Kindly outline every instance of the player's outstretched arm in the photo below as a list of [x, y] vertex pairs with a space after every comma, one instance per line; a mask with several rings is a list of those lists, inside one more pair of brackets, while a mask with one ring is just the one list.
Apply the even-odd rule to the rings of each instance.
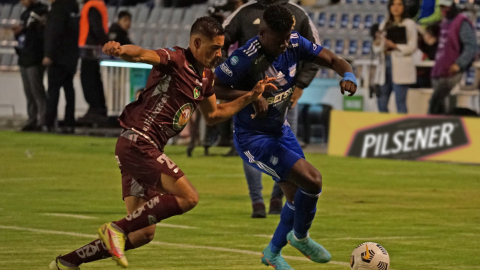
[[214, 78], [215, 82], [215, 85], [213, 86], [215, 94], [218, 99], [228, 101], [232, 101], [246, 94], [246, 91], [242, 90], [235, 90], [231, 88], [231, 87], [222, 83], [221, 84], [221, 79], [219, 79], [215, 74]]
[[151, 50], [147, 50], [135, 45], [125, 45], [121, 46], [119, 42], [110, 41], [104, 45], [103, 50], [104, 54], [110, 55], [121, 58], [122, 60], [130, 62], [140, 62], [153, 65], [160, 65], [160, 57], [155, 51]]
[[267, 88], [276, 90], [277, 89], [271, 82], [276, 78], [271, 78], [265, 77], [265, 79], [261, 80], [256, 85], [251, 91], [247, 92], [243, 91], [243, 95], [232, 101], [228, 103], [221, 104], [217, 104], [216, 99], [216, 95], [213, 95], [202, 101], [199, 106], [201, 112], [208, 125], [213, 125], [227, 120], [237, 113], [246, 106], [257, 99]]
[[343, 95], [345, 91], [350, 92], [350, 96], [354, 95], [357, 88], [357, 84], [356, 79], [353, 73], [353, 70], [350, 64], [346, 61], [327, 49], [323, 48], [316, 58], [314, 62], [317, 64], [333, 69], [338, 74], [343, 77], [342, 81], [340, 82], [341, 92]]

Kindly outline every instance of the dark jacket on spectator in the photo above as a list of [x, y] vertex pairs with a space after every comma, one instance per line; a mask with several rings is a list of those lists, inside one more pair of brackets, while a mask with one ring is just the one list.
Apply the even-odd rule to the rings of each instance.
[[118, 42], [122, 45], [131, 44], [133, 44], [129, 38], [128, 36], [128, 32], [121, 28], [119, 24], [117, 23], [113, 23], [110, 28], [109, 31], [109, 36], [108, 34], [109, 40], [110, 40]]
[[79, 30], [79, 9], [76, 0], [56, 0], [52, 5], [51, 9], [48, 15], [45, 34], [45, 56], [52, 59], [53, 64], [65, 66], [70, 72], [75, 73], [79, 54], [78, 44]]
[[[258, 32], [260, 21], [263, 17], [263, 13], [267, 6], [273, 2], [270, 0], [250, 1], [243, 5], [230, 15], [225, 21], [223, 25], [226, 30], [223, 56], [226, 57], [229, 46], [238, 41], [239, 43], [239, 47], [243, 46], [248, 40], [258, 35]], [[279, 0], [274, 2], [283, 4], [294, 14], [296, 22], [294, 27], [294, 31], [298, 31], [305, 38], [315, 43], [320, 44], [320, 40], [316, 28], [303, 8], [286, 0]], [[319, 68], [319, 66], [313, 63], [303, 63], [302, 68], [298, 71], [296, 87], [306, 88], [314, 78]]]
[[48, 8], [44, 3], [37, 2], [24, 11], [21, 15], [21, 25], [23, 28], [21, 33], [16, 36], [18, 43], [16, 50], [19, 56], [18, 61], [18, 65], [21, 66], [26, 67], [34, 65], [41, 65], [44, 54], [44, 36], [46, 16]]

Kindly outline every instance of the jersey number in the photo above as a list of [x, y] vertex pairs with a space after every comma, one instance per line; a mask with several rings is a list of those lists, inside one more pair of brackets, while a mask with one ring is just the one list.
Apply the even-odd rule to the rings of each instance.
[[162, 164], [164, 164], [166, 162], [169, 169], [172, 169], [177, 166], [176, 165], [173, 161], [164, 154], [163, 154], [157, 158], [157, 161], [161, 163]]

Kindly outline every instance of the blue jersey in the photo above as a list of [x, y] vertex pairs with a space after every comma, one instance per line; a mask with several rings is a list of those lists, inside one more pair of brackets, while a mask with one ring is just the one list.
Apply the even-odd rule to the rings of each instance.
[[263, 96], [267, 99], [269, 105], [266, 117], [262, 119], [252, 119], [251, 115], [255, 113], [253, 105], [249, 105], [239, 112], [234, 118], [234, 125], [241, 128], [266, 134], [281, 134], [291, 96], [295, 88], [296, 80], [296, 73], [300, 61], [313, 61], [323, 48], [323, 47], [308, 40], [302, 37], [299, 33], [294, 31], [291, 35], [290, 43], [286, 51], [276, 58], [272, 58], [266, 55], [261, 46], [258, 36], [251, 39], [242, 47], [234, 51], [226, 61], [216, 68], [215, 73], [222, 84], [229, 85], [235, 89], [249, 91], [261, 80], [266, 76], [277, 78], [273, 83], [279, 89], [272, 92], [264, 92]]

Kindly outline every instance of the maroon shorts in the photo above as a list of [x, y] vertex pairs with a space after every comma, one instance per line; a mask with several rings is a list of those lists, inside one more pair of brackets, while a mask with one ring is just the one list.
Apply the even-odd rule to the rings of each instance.
[[158, 187], [160, 183], [162, 173], [177, 179], [185, 176], [178, 166], [146, 139], [131, 130], [125, 130], [118, 139], [115, 151], [116, 158], [120, 168], [122, 177], [122, 198], [133, 196], [147, 199], [148, 200], [160, 194]]

